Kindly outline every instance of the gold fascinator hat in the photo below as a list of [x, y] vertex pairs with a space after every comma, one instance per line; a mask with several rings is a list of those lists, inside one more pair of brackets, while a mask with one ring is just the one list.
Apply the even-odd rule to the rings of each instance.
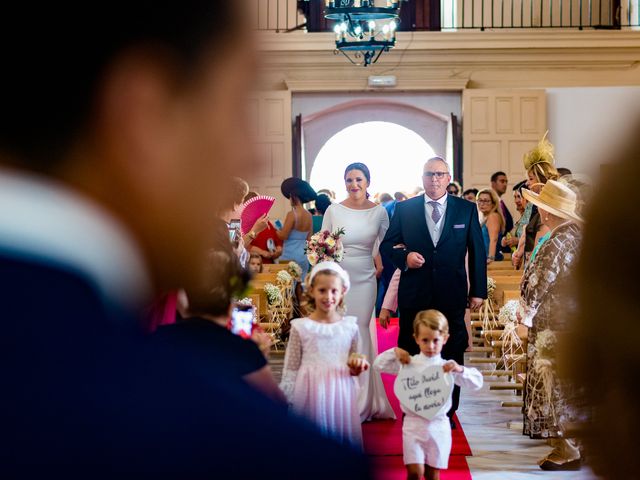
[[554, 164], [554, 147], [547, 139], [548, 130], [536, 147], [524, 155], [523, 161], [525, 170], [528, 171], [535, 165], [542, 163], [547, 163], [553, 166]]
[[553, 180], [549, 180], [542, 188], [539, 194], [527, 189], [522, 190], [524, 197], [530, 202], [548, 212], [561, 218], [581, 222], [585, 221], [576, 213], [578, 202], [577, 194], [573, 190], [563, 183]]

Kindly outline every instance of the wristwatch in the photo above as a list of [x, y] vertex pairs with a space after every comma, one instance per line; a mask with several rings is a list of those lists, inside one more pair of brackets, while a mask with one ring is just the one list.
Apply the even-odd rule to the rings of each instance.
[[247, 236], [248, 236], [253, 240], [255, 240], [256, 236], [256, 233], [253, 231], [249, 231], [251, 232], [248, 232]]

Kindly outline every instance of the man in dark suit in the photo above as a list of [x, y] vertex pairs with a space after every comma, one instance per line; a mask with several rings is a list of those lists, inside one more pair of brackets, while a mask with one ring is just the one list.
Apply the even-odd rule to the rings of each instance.
[[[413, 338], [412, 324], [417, 312], [427, 309], [438, 309], [448, 318], [450, 337], [442, 352], [443, 359], [452, 359], [462, 365], [464, 361], [464, 352], [468, 345], [468, 335], [464, 320], [465, 309], [468, 303], [472, 310], [477, 310], [486, 296], [486, 256], [475, 204], [447, 194], [446, 188], [451, 179], [446, 161], [439, 157], [433, 157], [426, 162], [423, 173], [424, 195], [399, 203], [380, 250], [391, 257], [396, 267], [402, 271], [398, 293], [400, 324], [398, 346], [413, 354], [418, 353], [419, 349]], [[454, 388], [452, 408], [449, 414], [451, 418], [459, 402], [459, 387]], [[468, 278], [465, 262], [468, 253]]]
[[[507, 192], [508, 180], [506, 173], [501, 171], [497, 171], [491, 177], [491, 187], [497, 194], [500, 199], [500, 207], [505, 220], [505, 232], [511, 232], [514, 226], [513, 217], [505, 203], [502, 199], [502, 196]], [[502, 250], [509, 254], [510, 250], [511, 249], [507, 248]]]
[[[0, 52], [4, 68], [0, 80], [0, 290], [2, 333], [0, 337], [0, 478], [134, 479], [327, 478], [368, 478], [364, 457], [319, 435], [312, 426], [288, 416], [285, 405], [277, 405], [228, 374], [222, 361], [216, 369], [198, 349], [166, 347], [141, 336], [137, 327], [143, 309], [160, 291], [200, 286], [201, 261], [213, 238], [213, 212], [222, 203], [231, 175], [244, 175], [253, 165], [247, 161], [244, 108], [254, 71], [254, 52], [242, 2], [186, 1], [179, 3], [113, 1], [81, 6], [74, 2], [41, 3], [37, 7], [16, 1], [3, 7]], [[219, 45], [218, 38], [233, 35], [237, 40]], [[273, 439], [282, 444], [274, 463]]]

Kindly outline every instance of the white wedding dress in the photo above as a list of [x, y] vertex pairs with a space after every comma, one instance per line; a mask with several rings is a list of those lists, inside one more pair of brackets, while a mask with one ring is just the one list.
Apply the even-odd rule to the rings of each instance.
[[[371, 366], [377, 353], [377, 342], [374, 312], [377, 290], [377, 285], [373, 257], [378, 254], [378, 248], [389, 226], [388, 215], [383, 207], [378, 206], [365, 210], [352, 209], [340, 204], [332, 204], [325, 213], [322, 228], [332, 232], [343, 227], [345, 231], [342, 241], [345, 248], [344, 258], [340, 265], [350, 274], [351, 288], [346, 297], [346, 314], [357, 317], [360, 341], [359, 352], [365, 354]], [[388, 401], [380, 375], [369, 370], [358, 377], [361, 385], [358, 401], [361, 420], [365, 421], [375, 418], [396, 418], [392, 408]]]

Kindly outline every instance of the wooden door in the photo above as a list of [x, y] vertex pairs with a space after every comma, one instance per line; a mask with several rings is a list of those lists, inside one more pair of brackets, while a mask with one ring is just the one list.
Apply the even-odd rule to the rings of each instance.
[[465, 189], [474, 187], [480, 189], [490, 187], [490, 176], [497, 171], [503, 171], [507, 174], [509, 185], [507, 192], [503, 197], [512, 214], [516, 213], [511, 187], [527, 177], [523, 165], [523, 155], [534, 147], [544, 134], [547, 128], [546, 109], [546, 95], [544, 90], [498, 90], [470, 89], [463, 92], [463, 184]]
[[271, 91], [256, 93], [251, 99], [250, 104], [252, 123], [251, 134], [257, 146], [258, 166], [253, 175], [246, 179], [252, 189], [263, 195], [270, 195], [276, 198], [276, 202], [270, 213], [272, 221], [278, 218], [283, 219], [286, 212], [289, 208], [288, 203], [281, 193], [280, 186], [285, 178], [292, 176], [291, 145], [291, 96], [289, 91]]

